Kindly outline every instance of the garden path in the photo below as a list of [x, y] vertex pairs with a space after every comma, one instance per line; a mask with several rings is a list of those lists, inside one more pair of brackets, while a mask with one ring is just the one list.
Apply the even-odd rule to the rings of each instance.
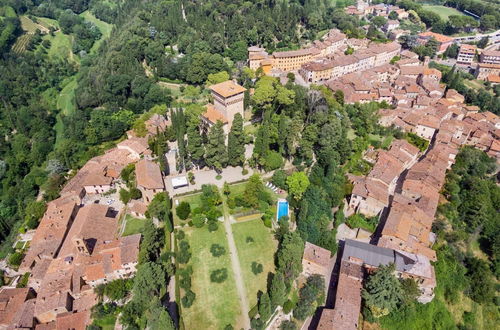
[[249, 305], [247, 299], [243, 278], [241, 270], [241, 266], [239, 261], [238, 254], [234, 238], [231, 225], [231, 220], [228, 214], [227, 207], [224, 202], [224, 226], [230, 254], [231, 262], [232, 267], [235, 279], [236, 286], [238, 293], [243, 320], [244, 329], [251, 329], [250, 320], [248, 315], [249, 311]]

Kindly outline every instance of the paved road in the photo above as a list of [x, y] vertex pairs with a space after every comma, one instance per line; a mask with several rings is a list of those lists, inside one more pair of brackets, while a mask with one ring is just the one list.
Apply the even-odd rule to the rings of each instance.
[[225, 228], [226, 236], [228, 243], [232, 267], [235, 279], [235, 281], [239, 297], [240, 305], [242, 313], [243, 321], [243, 325], [244, 329], [251, 329], [250, 320], [248, 315], [249, 311], [249, 306], [246, 295], [246, 291], [244, 286], [243, 277], [241, 271], [241, 266], [239, 260], [234, 238], [231, 226], [231, 221], [228, 215], [227, 207], [224, 203], [224, 224]]

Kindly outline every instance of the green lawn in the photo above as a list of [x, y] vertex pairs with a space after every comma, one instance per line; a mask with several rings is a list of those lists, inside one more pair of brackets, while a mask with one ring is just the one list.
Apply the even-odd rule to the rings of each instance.
[[100, 327], [101, 327], [102, 330], [113, 330], [115, 326], [116, 320], [116, 316], [114, 315], [106, 315], [105, 317], [97, 319], [94, 322], [94, 324]]
[[95, 52], [99, 47], [102, 42], [110, 36], [113, 25], [100, 20], [93, 15], [90, 11], [86, 11], [80, 14], [80, 16], [84, 18], [84, 19], [93, 23], [98, 27], [102, 34], [102, 36], [99, 40], [95, 42], [90, 50], [91, 54]]
[[57, 108], [61, 110], [64, 115], [70, 115], [76, 111], [75, 90], [77, 87], [77, 77], [76, 75], [69, 78], [67, 83], [64, 87], [59, 94], [57, 102]]
[[139, 233], [142, 233], [143, 228], [146, 220], [144, 219], [139, 219], [132, 216], [131, 215], [127, 215], [125, 219], [126, 221], [125, 229], [122, 235], [123, 236], [127, 236]]
[[53, 36], [49, 34], [43, 36], [43, 40], [48, 40], [52, 43], [48, 51], [48, 55], [52, 57], [67, 58], [71, 59], [73, 61], [78, 62], [78, 59], [73, 55], [72, 49], [73, 37], [65, 34], [61, 31], [56, 31]]
[[453, 8], [437, 5], [425, 5], [422, 7], [426, 10], [428, 10], [437, 14], [444, 20], [447, 21], [449, 16], [454, 15], [464, 15], [463, 13]]
[[[228, 244], [226, 238], [223, 224], [219, 224], [219, 229], [215, 232], [210, 233], [206, 226], [202, 228], [189, 228], [185, 230], [191, 249], [192, 256], [189, 263], [193, 269], [191, 290], [196, 294], [196, 298], [193, 304], [190, 308], [182, 308], [182, 313], [185, 329], [223, 329], [226, 325], [230, 324], [236, 329], [240, 329], [241, 325], [241, 320], [239, 300], [230, 261]], [[213, 283], [209, 280], [211, 271], [221, 268], [226, 268], [228, 272], [228, 278], [222, 283]], [[210, 251], [211, 244], [218, 244], [226, 248], [226, 254], [219, 257], [213, 257]]]
[[[257, 304], [257, 295], [258, 291], [266, 292], [267, 286], [267, 281], [268, 273], [274, 271], [274, 254], [277, 248], [277, 244], [270, 229], [265, 227], [262, 220], [259, 219], [233, 224], [232, 227], [237, 249], [248, 299], [250, 309]], [[252, 272], [252, 262], [256, 262], [263, 265], [263, 272], [256, 275]], [[254, 241], [247, 243], [247, 237], [251, 237]]]
[[56, 146], [60, 144], [63, 139], [64, 126], [61, 115], [69, 115], [73, 114], [76, 110], [75, 90], [76, 90], [78, 84], [77, 81], [77, 74], [67, 79], [66, 84], [59, 94], [57, 96], [57, 102], [56, 106], [60, 111], [56, 118], [57, 120], [54, 128], [56, 132]]
[[[190, 205], [191, 211], [200, 206], [201, 206], [201, 193], [195, 193], [197, 194], [188, 195], [177, 198], [179, 204], [184, 201], [189, 203]], [[177, 215], [175, 210], [178, 205], [177, 206], [174, 202], [173, 210], [174, 208], [173, 216], [174, 222], [174, 226], [181, 225], [187, 223], [188, 220], [181, 220]]]
[[54, 28], [59, 28], [59, 23], [57, 20], [44, 17], [36, 17], [36, 19], [40, 25], [45, 26], [43, 27], [49, 28], [52, 26], [56, 27]]

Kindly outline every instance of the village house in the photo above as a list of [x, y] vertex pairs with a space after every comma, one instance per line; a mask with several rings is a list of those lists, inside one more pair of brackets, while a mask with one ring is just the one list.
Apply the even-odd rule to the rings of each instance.
[[426, 32], [420, 33], [418, 36], [417, 42], [422, 45], [424, 45], [432, 38], [436, 40], [438, 45], [437, 50], [437, 54], [440, 54], [446, 51], [447, 48], [452, 45], [453, 41], [453, 38], [440, 34], [428, 31]]
[[383, 29], [385, 32], [389, 32], [396, 29], [400, 26], [400, 24], [398, 20], [388, 20], [384, 26], [383, 25]]
[[328, 250], [320, 247], [309, 242], [306, 242], [305, 245], [302, 262], [303, 271], [302, 271], [305, 276], [308, 277], [314, 274], [319, 274], [326, 277], [331, 270], [330, 266], [331, 262], [331, 252]]
[[132, 137], [121, 142], [116, 145], [119, 150], [125, 150], [129, 152], [131, 158], [135, 160], [139, 160], [143, 155], [148, 155], [148, 145], [147, 138], [136, 137]]
[[135, 170], [137, 187], [141, 192], [144, 200], [146, 204], [150, 203], [154, 197], [154, 195], [158, 193], [163, 192], [165, 188], [162, 174], [159, 165], [151, 161], [143, 159], [136, 164]]

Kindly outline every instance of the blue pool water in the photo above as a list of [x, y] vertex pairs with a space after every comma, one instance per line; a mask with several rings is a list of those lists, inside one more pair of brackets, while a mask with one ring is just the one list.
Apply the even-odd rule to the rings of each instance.
[[278, 201], [277, 210], [277, 217], [278, 221], [281, 217], [285, 216], [288, 216], [288, 212], [289, 208], [288, 203], [287, 201]]

